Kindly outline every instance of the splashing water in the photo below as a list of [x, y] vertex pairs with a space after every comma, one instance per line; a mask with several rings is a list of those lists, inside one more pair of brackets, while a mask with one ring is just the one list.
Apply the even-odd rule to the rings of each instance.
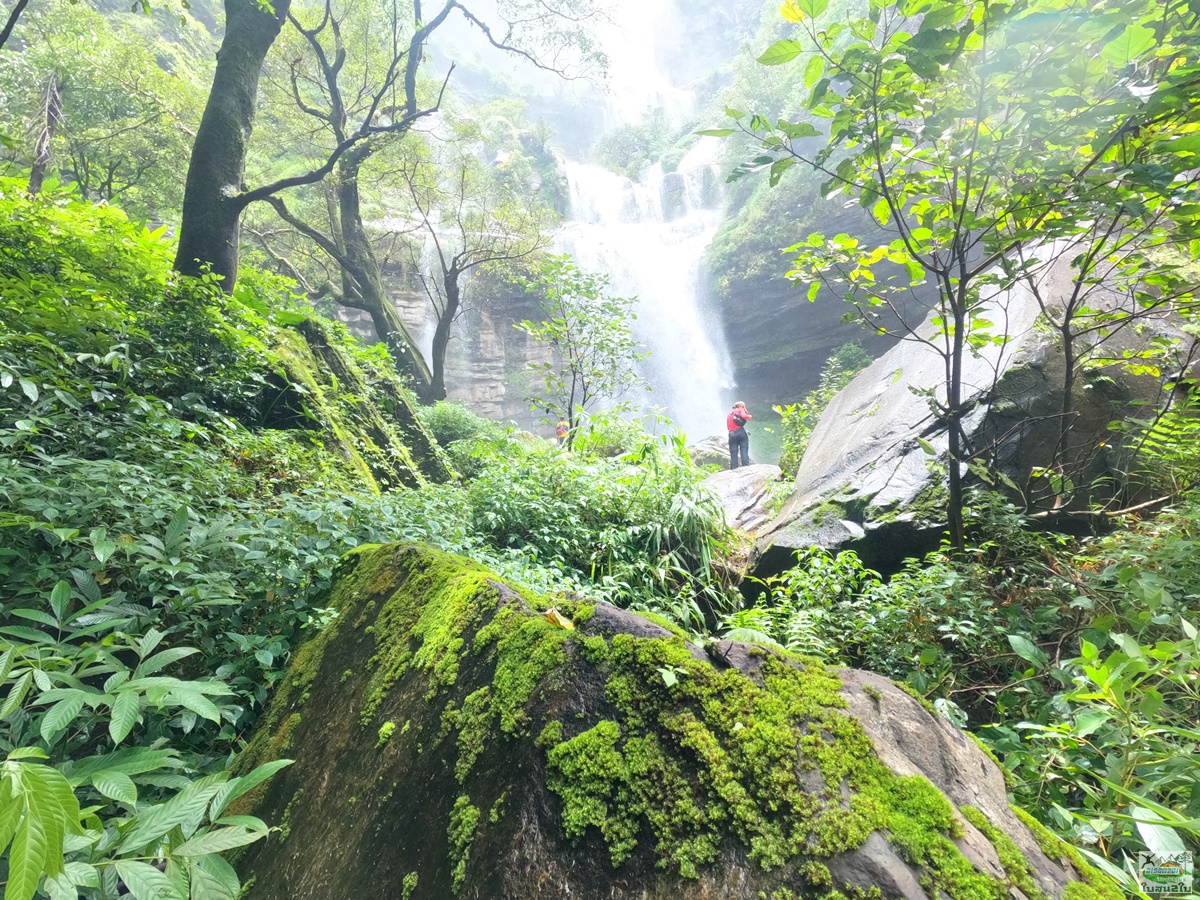
[[664, 407], [669, 418], [693, 438], [719, 432], [731, 383], [732, 367], [718, 314], [703, 302], [700, 265], [721, 221], [715, 139], [705, 138], [684, 157], [677, 172], [665, 175], [658, 166], [651, 167], [638, 183], [594, 165], [567, 162], [572, 218], [557, 234], [558, 249], [572, 254], [583, 269], [610, 274], [613, 294], [637, 297], [634, 334], [651, 354], [640, 368], [651, 389], [650, 405]]

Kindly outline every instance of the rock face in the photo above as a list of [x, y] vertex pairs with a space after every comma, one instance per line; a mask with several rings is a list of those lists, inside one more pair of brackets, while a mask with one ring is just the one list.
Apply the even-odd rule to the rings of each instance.
[[268, 388], [263, 394], [260, 426], [284, 429], [301, 429], [316, 433], [316, 437], [343, 459], [346, 473], [361, 484], [380, 490], [398, 487], [417, 487], [428, 481], [446, 481], [451, 475], [446, 459], [416, 413], [415, 400], [400, 386], [396, 377], [381, 369], [373, 370], [369, 362], [354, 359], [326, 333], [325, 326], [315, 319], [306, 319], [291, 327], [280, 328], [272, 352], [278, 369], [264, 374]]
[[[828, 405], [812, 434], [796, 478], [794, 494], [774, 521], [759, 534], [759, 570], [777, 571], [788, 566], [793, 552], [804, 547], [854, 548], [870, 566], [891, 570], [904, 559], [935, 548], [943, 531], [944, 471], [948, 444], [946, 427], [932, 415], [927, 399], [913, 390], [938, 389], [944, 380], [943, 358], [924, 343], [900, 342], [861, 373]], [[990, 319], [1008, 324], [1009, 341], [1002, 347], [990, 345], [965, 360], [964, 397], [973, 405], [963, 424], [972, 448], [989, 447], [1000, 470], [1017, 483], [1026, 484], [1034, 467], [1050, 464], [1057, 439], [1063, 393], [1064, 362], [1049, 332], [1037, 326], [1039, 308], [1030, 293], [1015, 289], [994, 305]], [[1086, 460], [1088, 478], [1104, 474], [1110, 458], [1101, 443], [1108, 423], [1126, 415], [1157, 394], [1158, 380], [1115, 373], [1110, 377], [1077, 383], [1072, 445], [1078, 458]], [[1114, 341], [1109, 350], [1118, 354], [1127, 346]], [[921, 332], [932, 336], [934, 328], [926, 321]], [[922, 440], [936, 451], [931, 458]]]
[[250, 877], [249, 900], [355, 900], [359, 898], [552, 900], [745, 900], [829, 897], [877, 888], [882, 898], [1121, 900], [1119, 890], [1044, 831], [1030, 831], [1006, 806], [1001, 775], [976, 746], [888, 682], [726, 641], [703, 650], [642, 617], [605, 605], [530, 596], [468, 561], [415, 546], [361, 547], [349, 556], [331, 597], [338, 618], [299, 651], [241, 765], [283, 756], [297, 760], [244, 805], [280, 825], [282, 833], [250, 848], [239, 866]]
[[726, 523], [745, 532], [755, 532], [770, 519], [768, 508], [772, 486], [780, 481], [782, 473], [778, 466], [769, 464], [757, 464], [715, 473], [704, 479], [704, 484], [717, 495], [725, 511]]

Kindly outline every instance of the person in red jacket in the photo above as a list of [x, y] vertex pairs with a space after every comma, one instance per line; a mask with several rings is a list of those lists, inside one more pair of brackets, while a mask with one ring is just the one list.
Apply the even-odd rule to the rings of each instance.
[[731, 461], [731, 469], [739, 468], [739, 454], [741, 466], [746, 466], [750, 464], [749, 455], [749, 437], [744, 426], [752, 417], [743, 401], [737, 401], [727, 416], [728, 441]]

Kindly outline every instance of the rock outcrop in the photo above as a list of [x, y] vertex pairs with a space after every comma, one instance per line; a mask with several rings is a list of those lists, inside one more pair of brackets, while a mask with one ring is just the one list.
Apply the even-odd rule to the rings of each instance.
[[728, 441], [727, 437], [722, 435], [712, 435], [687, 446], [687, 450], [692, 461], [697, 466], [719, 465], [725, 469], [729, 466], [730, 459]]
[[725, 512], [726, 522], [739, 530], [754, 533], [770, 519], [769, 504], [773, 488], [782, 478], [781, 468], [772, 464], [755, 464], [712, 474], [704, 479], [704, 483], [718, 498]]
[[452, 476], [445, 457], [418, 417], [414, 398], [401, 385], [394, 372], [351, 356], [346, 343], [330, 337], [327, 325], [312, 317], [278, 330], [270, 358], [276, 369], [266, 375], [259, 421], [253, 424], [279, 429], [306, 429], [341, 461], [346, 474], [354, 481], [377, 491], [401, 487], [417, 487], [429, 481], [442, 482]]
[[1021, 822], [1008, 808], [1000, 772], [972, 742], [885, 680], [725, 640], [703, 649], [649, 620], [607, 605], [531, 596], [466, 560], [412, 545], [361, 547], [349, 556], [330, 598], [338, 617], [299, 651], [241, 765], [283, 756], [297, 760], [243, 805], [281, 826], [281, 833], [251, 847], [241, 861], [250, 900], [357, 900], [361, 898], [531, 900], [701, 900], [787, 900], [868, 896], [930, 900], [1121, 900], [1119, 890], [1046, 832]]
[[[923, 391], [944, 396], [944, 359], [927, 344], [904, 340], [885, 353], [833, 398], [812, 434], [796, 477], [794, 493], [775, 520], [759, 533], [757, 570], [772, 573], [788, 566], [795, 550], [816, 545], [830, 550], [852, 548], [872, 567], [893, 570], [903, 559], [935, 548], [944, 529], [945, 475], [948, 439], [945, 423], [935, 418]], [[1001, 472], [1018, 484], [1028, 483], [1033, 467], [1050, 465], [1057, 441], [1064, 382], [1064, 361], [1050, 331], [1038, 325], [1039, 307], [1030, 292], [1014, 289], [993, 305], [991, 319], [1007, 324], [1008, 341], [1002, 346], [991, 344], [964, 358], [963, 395], [969, 410], [962, 424], [972, 449], [984, 448]], [[1158, 379], [1113, 371], [1093, 379], [1082, 378], [1074, 392], [1076, 415], [1072, 428], [1072, 456], [1086, 482], [1106, 474], [1112, 450], [1106, 443], [1108, 423], [1143, 409], [1159, 390]], [[1106, 350], [1118, 356], [1132, 344], [1114, 340]], [[934, 335], [933, 325], [926, 321], [919, 333]]]

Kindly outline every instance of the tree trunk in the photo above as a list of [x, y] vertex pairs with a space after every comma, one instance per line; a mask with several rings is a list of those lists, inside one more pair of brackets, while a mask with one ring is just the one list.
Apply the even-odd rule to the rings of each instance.
[[965, 455], [962, 439], [962, 378], [964, 347], [964, 331], [966, 323], [965, 298], [960, 296], [959, 301], [954, 310], [954, 324], [947, 387], [948, 463], [948, 486], [947, 515], [950, 540], [955, 550], [961, 553], [965, 548], [964, 501], [961, 462]]
[[47, 170], [53, 158], [53, 143], [56, 131], [62, 117], [61, 92], [61, 84], [56, 73], [51, 75], [43, 94], [42, 103], [43, 120], [36, 147], [28, 184], [28, 194], [33, 195], [40, 193]]
[[233, 291], [238, 267], [240, 218], [246, 203], [240, 198], [255, 112], [260, 72], [267, 53], [286, 19], [291, 0], [274, 0], [273, 12], [264, 12], [255, 0], [225, 0], [226, 32], [220, 48], [213, 83], [193, 147], [186, 183], [175, 268], [185, 275], [199, 275], [209, 266], [212, 272], [223, 277], [222, 287], [228, 292]]
[[336, 187], [340, 228], [340, 248], [344, 254], [346, 268], [354, 289], [343, 291], [343, 304], [363, 310], [370, 315], [377, 334], [388, 349], [401, 373], [410, 378], [419, 396], [424, 396], [429, 390], [431, 376], [408, 331], [396, 312], [383, 286], [381, 269], [362, 219], [358, 179], [360, 166], [371, 154], [373, 149], [368, 141], [349, 150], [339, 161]]
[[1069, 436], [1077, 413], [1074, 408], [1073, 395], [1076, 372], [1076, 357], [1075, 336], [1072, 330], [1072, 319], [1067, 310], [1064, 314], [1064, 320], [1060, 329], [1063, 346], [1065, 370], [1063, 384], [1063, 395], [1060, 410], [1059, 433], [1052, 464], [1054, 469], [1061, 475], [1065, 473], [1067, 463]]
[[460, 270], [452, 269], [444, 276], [444, 287], [446, 295], [445, 306], [437, 324], [433, 338], [431, 352], [431, 380], [427, 393], [422, 396], [422, 403], [431, 404], [445, 399], [447, 395], [445, 384], [445, 358], [453, 324], [461, 304], [461, 295], [459, 283]]

